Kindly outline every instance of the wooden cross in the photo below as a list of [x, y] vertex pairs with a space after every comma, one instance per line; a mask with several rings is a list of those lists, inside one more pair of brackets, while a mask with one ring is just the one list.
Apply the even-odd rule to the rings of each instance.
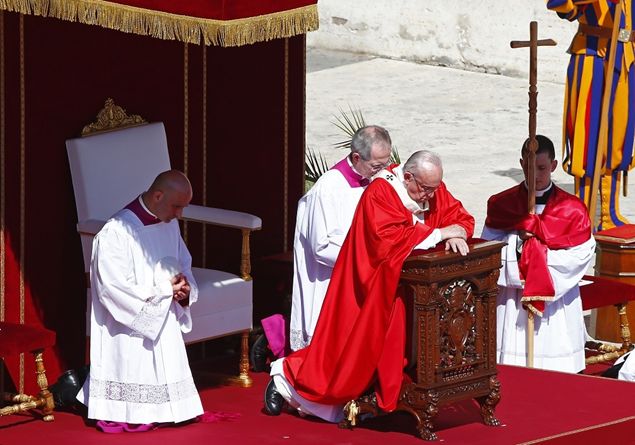
[[[529, 82], [529, 141], [528, 146], [529, 152], [526, 160], [527, 168], [528, 204], [528, 214], [535, 214], [535, 196], [536, 192], [535, 175], [535, 162], [537, 147], [536, 133], [537, 97], [537, 50], [538, 46], [554, 46], [558, 43], [551, 39], [537, 40], [537, 22], [533, 20], [530, 24], [530, 41], [510, 41], [511, 48], [517, 48], [530, 47]], [[527, 338], [527, 367], [533, 367], [534, 357], [534, 314], [528, 309]]]
[[530, 24], [530, 41], [510, 41], [511, 48], [519, 48], [530, 47], [529, 82], [529, 154], [526, 161], [528, 166], [527, 182], [528, 188], [528, 211], [531, 215], [535, 213], [535, 159], [537, 147], [536, 135], [537, 95], [537, 52], [538, 46], [554, 46], [558, 43], [551, 39], [537, 40], [537, 22], [533, 20]]

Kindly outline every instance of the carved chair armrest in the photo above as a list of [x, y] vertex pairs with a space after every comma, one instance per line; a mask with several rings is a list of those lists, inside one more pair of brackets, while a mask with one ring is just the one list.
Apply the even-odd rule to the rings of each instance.
[[240, 212], [217, 208], [207, 207], [191, 204], [183, 210], [183, 215], [182, 219], [186, 221], [193, 221], [239, 229], [258, 230], [261, 228], [262, 222], [261, 218], [247, 213]]
[[259, 217], [246, 213], [217, 208], [206, 207], [197, 205], [190, 205], [183, 210], [183, 220], [212, 224], [227, 227], [239, 229], [242, 231], [242, 244], [240, 273], [242, 278], [247, 281], [252, 279], [250, 273], [251, 269], [250, 258], [250, 251], [249, 238], [251, 231], [260, 230], [262, 225], [262, 221]]

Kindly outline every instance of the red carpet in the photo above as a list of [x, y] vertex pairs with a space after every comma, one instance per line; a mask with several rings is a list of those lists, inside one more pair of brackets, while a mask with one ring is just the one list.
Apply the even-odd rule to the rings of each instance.
[[[635, 442], [635, 384], [596, 377], [566, 374], [499, 365], [499, 377], [502, 387], [502, 398], [496, 410], [498, 418], [504, 426], [488, 427], [482, 424], [477, 404], [468, 401], [441, 408], [434, 422], [436, 432], [442, 444], [481, 444], [485, 445], [531, 443], [555, 445], [609, 443], [631, 444]], [[172, 428], [163, 428], [149, 433], [105, 434], [85, 425], [82, 418], [73, 414], [58, 412], [54, 423], [46, 423], [28, 416], [9, 416], [0, 418], [0, 445], [14, 445], [37, 442], [52, 445], [131, 444], [139, 445], [252, 444], [421, 444], [425, 442], [415, 436], [415, 423], [413, 418], [403, 412], [371, 420], [352, 430], [341, 430], [335, 425], [286, 413], [278, 417], [268, 417], [261, 413], [264, 388], [268, 379], [267, 374], [254, 374], [254, 387], [247, 389], [232, 387], [205, 387], [204, 378], [197, 379], [205, 409], [241, 413], [239, 420], [214, 423], [201, 423]]]

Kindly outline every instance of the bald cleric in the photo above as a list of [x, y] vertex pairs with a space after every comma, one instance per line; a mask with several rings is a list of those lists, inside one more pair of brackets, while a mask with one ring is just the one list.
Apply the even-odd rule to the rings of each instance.
[[177, 219], [192, 198], [192, 188], [186, 176], [178, 170], [169, 170], [158, 175], [148, 190], [110, 218], [94, 239], [90, 271], [91, 293], [91, 329], [90, 374], [77, 398], [88, 407], [88, 417], [97, 420], [97, 428], [105, 432], [146, 431], [156, 428], [158, 423], [176, 423], [191, 419], [203, 413], [201, 402], [191, 374], [182, 334], [190, 331], [193, 325], [189, 307], [197, 301], [198, 290], [191, 271], [191, 256], [182, 239]]

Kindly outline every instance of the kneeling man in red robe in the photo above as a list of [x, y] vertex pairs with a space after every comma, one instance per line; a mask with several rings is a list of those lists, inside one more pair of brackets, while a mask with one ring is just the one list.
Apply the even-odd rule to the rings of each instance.
[[285, 402], [303, 415], [313, 415], [334, 423], [343, 419], [343, 405], [370, 391], [375, 391], [379, 408], [387, 412], [395, 410], [402, 381], [405, 362], [405, 307], [397, 288], [403, 262], [414, 249], [429, 249], [444, 240], [446, 249], [466, 255], [468, 251], [467, 239], [473, 235], [474, 219], [451, 194], [442, 181], [443, 171], [439, 156], [426, 150], [415, 152], [403, 166], [393, 165], [378, 173], [361, 197], [350, 229], [337, 259], [311, 344], [306, 347], [272, 363], [271, 373], [272, 379], [265, 392], [265, 414], [279, 415]]

